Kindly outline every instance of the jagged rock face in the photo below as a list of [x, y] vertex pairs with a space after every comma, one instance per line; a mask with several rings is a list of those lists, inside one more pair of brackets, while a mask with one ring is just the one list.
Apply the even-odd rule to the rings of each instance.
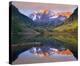
[[34, 12], [28, 16], [35, 22], [33, 23], [39, 26], [40, 25], [46, 25], [51, 26], [49, 25], [57, 26], [63, 23], [64, 23], [64, 21], [68, 18], [66, 16], [58, 15], [57, 15], [52, 12], [48, 10], [46, 12], [45, 10], [42, 12], [38, 12], [34, 13]]

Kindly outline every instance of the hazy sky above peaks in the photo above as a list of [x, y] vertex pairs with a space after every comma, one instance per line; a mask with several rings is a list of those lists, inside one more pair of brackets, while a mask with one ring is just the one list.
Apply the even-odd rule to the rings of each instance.
[[52, 4], [48, 3], [50, 4], [46, 3], [39, 3], [25, 2], [21, 2], [13, 1], [12, 4], [18, 8], [20, 12], [28, 16], [30, 14], [35, 11], [40, 10], [46, 9], [49, 10], [53, 10], [55, 12], [73, 12], [75, 8], [76, 10], [77, 6], [78, 5], [71, 5], [57, 4]]

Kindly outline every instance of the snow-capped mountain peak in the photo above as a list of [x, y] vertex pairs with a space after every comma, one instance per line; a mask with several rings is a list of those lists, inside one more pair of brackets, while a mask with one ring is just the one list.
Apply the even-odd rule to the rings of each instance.
[[57, 18], [59, 17], [56, 15], [54, 16], [52, 16], [48, 19], [52, 19]]
[[32, 13], [32, 15], [31, 13], [29, 17], [33, 20], [34, 24], [34, 25], [38, 26], [41, 25], [39, 26], [43, 25], [41, 26], [46, 25], [50, 25], [57, 26], [63, 23], [64, 23], [64, 21], [68, 18], [66, 16], [58, 15], [53, 12], [54, 11], [46, 10], [41, 10], [43, 11], [38, 11]]
[[33, 21], [36, 20], [36, 15], [34, 15], [32, 19]]

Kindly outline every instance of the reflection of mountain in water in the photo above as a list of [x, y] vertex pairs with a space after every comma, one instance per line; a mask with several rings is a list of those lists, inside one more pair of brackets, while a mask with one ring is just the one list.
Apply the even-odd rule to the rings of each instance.
[[59, 50], [55, 48], [53, 48], [45, 47], [45, 49], [42, 47], [34, 47], [20, 54], [19, 57], [12, 63], [15, 64], [28, 63], [35, 63], [40, 62], [38, 63], [43, 62], [51, 62], [64, 61], [76, 61], [76, 59], [73, 55], [71, 51], [69, 49], [63, 50]]
[[21, 53], [15, 61], [13, 61], [13, 64], [26, 63], [30, 63], [33, 62], [31, 63], [44, 62], [50, 62], [63, 61], [75, 61], [76, 59], [71, 51], [63, 45], [64, 43], [57, 40], [47, 40], [45, 41], [44, 39], [44, 42], [39, 42], [43, 45], [41, 46], [35, 46], [37, 47], [34, 46], [31, 48]]
[[63, 55], [67, 55], [65, 56], [69, 55], [73, 55], [71, 51], [68, 49], [59, 50], [59, 49], [48, 47], [34, 47], [29, 50], [29, 51], [34, 54], [36, 55], [43, 56], [47, 56], [55, 54]]

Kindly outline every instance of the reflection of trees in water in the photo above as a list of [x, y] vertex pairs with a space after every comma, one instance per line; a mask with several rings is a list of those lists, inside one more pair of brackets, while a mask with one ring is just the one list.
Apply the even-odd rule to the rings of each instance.
[[[61, 34], [59, 35], [58, 33], [57, 35], [55, 34], [55, 35], [50, 34], [50, 35], [41, 35], [40, 33], [39, 35], [35, 35], [35, 36], [34, 35], [30, 35], [30, 36], [28, 35], [28, 37], [25, 35], [23, 36], [24, 38], [21, 38], [23, 40], [21, 41], [23, 43], [15, 44], [15, 46], [12, 46], [13, 50], [12, 52], [13, 52], [13, 58], [12, 61], [14, 61], [17, 57], [21, 53], [33, 47], [40, 47], [40, 46], [45, 46], [48, 47], [51, 46], [51, 47], [54, 47], [59, 49], [61, 49], [61, 48], [67, 48], [71, 50], [76, 58], [79, 57], [77, 55], [78, 52], [77, 52], [77, 43], [76, 44], [70, 44], [70, 42], [66, 40], [64, 41], [63, 39], [66, 39], [67, 38], [67, 39], [72, 39], [70, 37], [72, 37], [73, 38], [74, 37], [75, 38], [74, 36], [76, 35], [67, 34], [65, 35], [65, 34]], [[67, 41], [66, 43], [65, 41]], [[67, 37], [65, 38], [65, 37]], [[62, 39], [62, 38], [64, 38]], [[27, 37], [27, 38], [26, 38]], [[57, 38], [56, 37], [57, 37]], [[25, 39], [24, 38], [25, 38]]]

